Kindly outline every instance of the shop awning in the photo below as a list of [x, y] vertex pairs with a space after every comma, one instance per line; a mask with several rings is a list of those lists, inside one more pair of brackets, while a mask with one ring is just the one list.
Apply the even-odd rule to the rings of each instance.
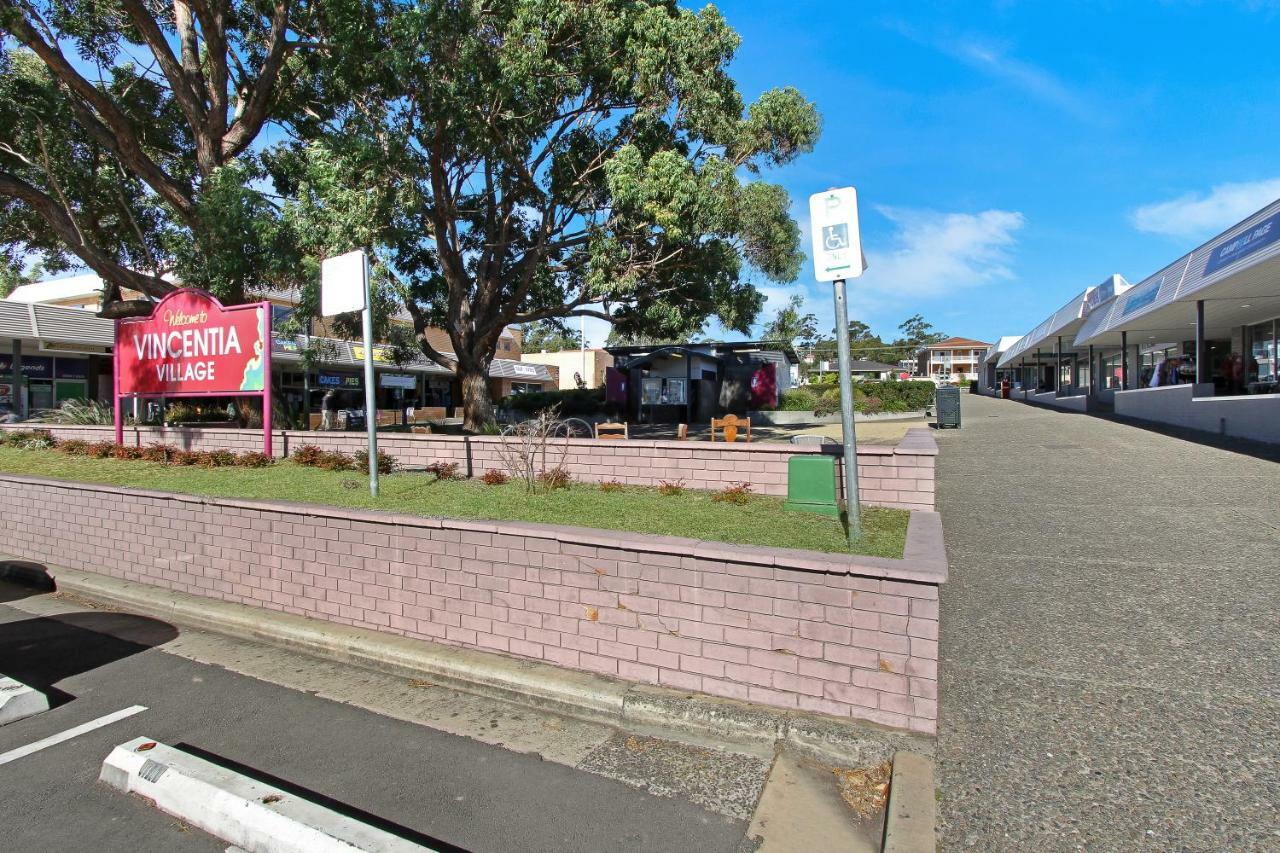
[[1134, 286], [1123, 298], [1117, 298], [1104, 315], [1092, 317], [1078, 331], [1074, 345], [1120, 346], [1122, 332], [1127, 333], [1130, 345], [1143, 345], [1150, 341], [1186, 341], [1195, 337], [1195, 302], [1204, 300], [1207, 337], [1219, 337], [1230, 333], [1230, 329], [1280, 315], [1280, 200], [1276, 201]]
[[94, 312], [74, 308], [4, 300], [0, 300], [0, 337], [38, 342], [42, 349], [51, 349], [68, 352], [109, 352], [114, 345], [114, 321], [97, 317]]
[[1097, 311], [1104, 310], [1110, 301], [1129, 290], [1131, 286], [1119, 274], [1113, 274], [1100, 284], [1086, 289], [1075, 296], [1030, 332], [1021, 338], [1000, 357], [997, 366], [1001, 368], [1022, 363], [1026, 356], [1038, 350], [1052, 352], [1058, 338], [1063, 338], [1063, 351], [1073, 351], [1075, 339], [1079, 330], [1087, 318]]

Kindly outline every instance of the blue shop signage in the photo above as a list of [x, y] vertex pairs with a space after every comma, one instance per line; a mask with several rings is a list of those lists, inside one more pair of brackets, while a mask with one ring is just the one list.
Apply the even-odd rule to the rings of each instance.
[[[53, 358], [44, 356], [33, 356], [23, 355], [21, 370], [23, 375], [28, 379], [49, 379], [53, 377]], [[0, 377], [0, 381], [7, 381], [12, 374], [13, 358], [12, 354], [0, 354]]]
[[1121, 316], [1127, 316], [1140, 309], [1150, 305], [1154, 302], [1165, 279], [1164, 275], [1132, 291], [1127, 295], [1123, 312]]
[[1204, 270], [1206, 276], [1220, 269], [1244, 258], [1280, 240], [1280, 213], [1276, 213], [1212, 250]]
[[348, 376], [322, 373], [318, 375], [318, 383], [320, 387], [343, 388], [351, 388], [358, 389], [362, 387], [362, 383], [360, 378], [356, 376]]

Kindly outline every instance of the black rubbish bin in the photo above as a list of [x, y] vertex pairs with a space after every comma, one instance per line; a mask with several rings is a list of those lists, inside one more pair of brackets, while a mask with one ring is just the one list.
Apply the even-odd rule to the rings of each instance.
[[961, 406], [960, 389], [956, 386], [945, 386], [937, 389], [936, 396], [936, 425], [939, 429], [948, 428], [961, 428]]

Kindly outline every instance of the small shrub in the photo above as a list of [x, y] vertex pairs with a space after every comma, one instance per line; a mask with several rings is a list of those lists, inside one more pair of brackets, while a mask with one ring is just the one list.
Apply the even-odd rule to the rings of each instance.
[[481, 478], [482, 482], [487, 485], [501, 485], [506, 484], [509, 480], [508, 475], [502, 471], [497, 469], [490, 469], [485, 472]]
[[347, 471], [355, 468], [355, 462], [352, 457], [340, 452], [323, 452], [321, 456], [315, 464], [315, 466], [327, 471]]
[[736, 505], [745, 505], [750, 499], [752, 488], [750, 483], [743, 482], [738, 484], [726, 487], [713, 493], [710, 500], [719, 503], [728, 503]]
[[876, 414], [880, 412], [882, 408], [882, 399], [876, 396], [868, 396], [862, 403], [861, 411], [867, 414]]
[[60, 452], [69, 455], [76, 456], [85, 455], [89, 446], [87, 441], [76, 439], [70, 439], [59, 442], [56, 449]]
[[323, 449], [317, 446], [316, 445], [302, 445], [295, 449], [291, 456], [292, 460], [298, 464], [308, 466], [316, 466], [326, 453]]
[[174, 449], [170, 454], [169, 459], [169, 464], [177, 466], [195, 466], [199, 464], [202, 454], [196, 451], [190, 451], [178, 449]]
[[685, 491], [683, 480], [669, 481], [660, 481], [657, 491], [660, 495], [667, 496], [677, 496], [682, 495]]
[[224, 467], [236, 465], [236, 456], [233, 452], [223, 449], [219, 449], [208, 452], [209, 467]]
[[460, 479], [458, 463], [450, 462], [437, 462], [427, 465], [425, 468], [426, 472], [433, 474], [437, 480], [453, 480]]
[[123, 445], [113, 445], [112, 450], [112, 457], [118, 460], [137, 460], [141, 458], [142, 450], [138, 447]]
[[599, 485], [600, 490], [606, 492], [620, 492], [624, 490], [625, 484], [619, 480], [615, 479], [601, 482]]
[[178, 451], [164, 443], [153, 443], [142, 449], [140, 458], [146, 461], [167, 464], [172, 463], [174, 454]]
[[572, 479], [568, 471], [562, 467], [557, 467], [543, 471], [538, 477], [538, 482], [545, 490], [550, 491], [558, 489], [566, 489], [570, 486]]
[[235, 457], [234, 464], [239, 467], [256, 468], [269, 467], [275, 463], [274, 458], [264, 453], [256, 451], [247, 451]]
[[12, 446], [27, 450], [38, 449], [46, 449], [55, 447], [57, 442], [48, 430], [16, 430], [3, 432], [3, 442]]
[[819, 399], [816, 392], [805, 387], [800, 387], [781, 392], [777, 408], [782, 411], [814, 411]]
[[[380, 450], [377, 453], [377, 467], [379, 474], [391, 474], [397, 469], [398, 463], [396, 458]], [[368, 454], [367, 450], [359, 450], [354, 455], [354, 461], [355, 467], [361, 470], [368, 470]]]
[[100, 459], [113, 458], [116, 445], [112, 442], [106, 441], [90, 443], [86, 449], [86, 454], [92, 458]]
[[829, 389], [823, 392], [817, 400], [814, 410], [816, 415], [821, 416], [833, 414], [840, 410], [841, 397], [838, 389]]

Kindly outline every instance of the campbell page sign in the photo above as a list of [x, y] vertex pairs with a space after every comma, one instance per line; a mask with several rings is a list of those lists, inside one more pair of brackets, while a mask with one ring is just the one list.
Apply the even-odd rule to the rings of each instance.
[[269, 334], [269, 306], [266, 302], [225, 308], [211, 295], [201, 290], [183, 289], [170, 294], [157, 304], [150, 317], [120, 321], [117, 328], [116, 352], [119, 395], [228, 395], [261, 394], [265, 390]]

